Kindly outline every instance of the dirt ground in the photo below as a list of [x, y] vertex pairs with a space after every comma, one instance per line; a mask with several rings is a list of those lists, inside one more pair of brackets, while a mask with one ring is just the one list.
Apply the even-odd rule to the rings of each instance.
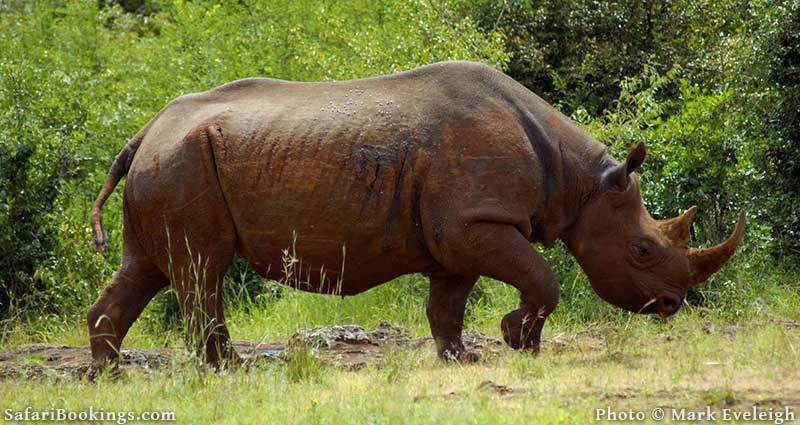
[[[297, 330], [288, 342], [277, 342], [257, 343], [245, 341], [234, 341], [235, 348], [245, 361], [252, 364], [264, 361], [283, 361], [287, 348], [298, 345], [308, 347], [323, 363], [349, 370], [358, 370], [373, 362], [379, 361], [386, 349], [393, 347], [412, 349], [434, 344], [432, 338], [411, 338], [404, 329], [382, 321], [379, 326], [369, 332], [360, 326], [339, 325]], [[34, 378], [52, 376], [82, 378], [88, 370], [91, 358], [89, 348], [44, 344], [31, 344], [13, 348], [9, 351], [0, 353], [0, 379], [18, 377]], [[188, 360], [189, 355], [185, 350], [172, 348], [148, 349], [127, 348], [121, 351], [120, 367], [124, 370], [138, 369], [153, 370], [176, 361]], [[470, 330], [464, 332], [463, 339], [467, 348], [485, 355], [489, 355], [508, 349], [501, 340]]]
[[[511, 404], [525, 400], [540, 400], [545, 393], [551, 402], [561, 403], [576, 399], [625, 408], [648, 409], [655, 406], [701, 410], [708, 406], [738, 410], [800, 408], [800, 380], [795, 369], [777, 369], [781, 379], [769, 379], [756, 365], [729, 362], [730, 368], [722, 367], [724, 359], [703, 353], [678, 361], [672, 359], [669, 368], [660, 363], [665, 351], [652, 356], [643, 354], [648, 350], [632, 353], [617, 350], [612, 332], [589, 328], [575, 333], [553, 333], [543, 343], [543, 349], [556, 355], [530, 362], [523, 356], [517, 356], [500, 340], [468, 329], [463, 336], [465, 345], [489, 361], [463, 370], [463, 374], [448, 375], [453, 368], [439, 367], [409, 372], [410, 376], [421, 374], [444, 374], [432, 379], [441, 386], [403, 387], [416, 379], [412, 377], [399, 386], [413, 394], [413, 404], [426, 405], [471, 400], [479, 393]], [[249, 365], [285, 361], [294, 347], [304, 347], [322, 362], [343, 371], [358, 370], [373, 365], [380, 369], [396, 350], [434, 353], [433, 341], [430, 337], [414, 338], [403, 328], [384, 322], [372, 330], [350, 325], [337, 325], [297, 330], [286, 342], [234, 342], [236, 349]], [[31, 344], [12, 348], [0, 354], [0, 381], [11, 383], [32, 379], [50, 383], [49, 377], [61, 382], [84, 378], [90, 363], [89, 348], [47, 344]], [[742, 340], [766, 343], [765, 351], [748, 351], [745, 359], [754, 353], [766, 360], [780, 356], [772, 344], [787, 342], [794, 355], [800, 321], [781, 320], [740, 325], [700, 323], [638, 342], [639, 346], [678, 347], [686, 332], [707, 334], [711, 353]], [[182, 348], [139, 349], [127, 348], [121, 352], [121, 368], [125, 371], [150, 372], [195, 360]], [[754, 340], [765, 327], [786, 337], [773, 341], [770, 337]], [[349, 380], [367, 379], [378, 371], [365, 374], [347, 374]], [[513, 377], [520, 369], [530, 369], [522, 380]], [[606, 374], [620, 377], [612, 381], [603, 381]], [[538, 370], [535, 365], [539, 360], [547, 362]], [[723, 356], [737, 355], [732, 349]], [[785, 358], [787, 364], [793, 364], [793, 358]], [[496, 355], [500, 362], [491, 360]]]
[[[322, 363], [346, 370], [359, 370], [371, 364], [378, 364], [387, 350], [434, 350], [432, 337], [412, 338], [405, 329], [382, 321], [374, 330], [367, 330], [359, 326], [337, 325], [297, 330], [287, 342], [261, 342], [235, 341], [234, 346], [246, 362], [251, 365], [263, 362], [280, 362], [285, 360], [288, 350], [298, 346], [307, 347]], [[15, 378], [36, 379], [50, 377], [69, 379], [83, 379], [91, 362], [89, 348], [44, 344], [29, 344], [0, 353], [0, 380]], [[122, 350], [120, 365], [123, 370], [135, 370], [150, 371], [177, 363], [191, 360], [187, 351], [180, 348], [144, 349], [128, 348]], [[591, 328], [574, 334], [556, 334], [543, 341], [543, 348], [554, 353], [574, 351], [601, 358], [607, 352], [606, 341], [602, 334]], [[741, 389], [736, 400], [721, 399], [721, 404], [736, 404], [740, 406], [800, 406], [800, 387], [792, 385], [779, 391], [781, 396], [774, 399], [767, 397], [773, 391], [759, 390], [756, 385]], [[467, 348], [480, 354], [483, 359], [512, 351], [501, 340], [467, 329], [462, 337]], [[705, 322], [701, 332], [722, 337], [729, 340], [757, 325], [715, 325]], [[476, 389], [507, 397], [526, 394], [530, 389], [512, 387], [485, 380]], [[604, 396], [607, 402], [637, 402], [641, 395], [639, 390], [618, 389]], [[771, 323], [792, 333], [800, 330], [800, 321], [778, 321]], [[677, 394], [651, 394], [664, 403], [674, 400]], [[459, 396], [458, 391], [440, 395], [446, 398]], [[672, 340], [675, 336], [667, 336], [665, 342]]]

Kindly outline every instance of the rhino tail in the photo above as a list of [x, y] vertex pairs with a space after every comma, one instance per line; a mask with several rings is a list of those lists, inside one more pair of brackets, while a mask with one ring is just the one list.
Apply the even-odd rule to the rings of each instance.
[[95, 251], [105, 254], [108, 249], [108, 240], [106, 232], [102, 222], [101, 210], [108, 197], [112, 194], [120, 180], [127, 174], [135, 154], [139, 147], [143, 138], [143, 134], [139, 134], [128, 142], [122, 150], [116, 157], [106, 177], [104, 184], [97, 197], [93, 206], [91, 219], [93, 235], [94, 247]]

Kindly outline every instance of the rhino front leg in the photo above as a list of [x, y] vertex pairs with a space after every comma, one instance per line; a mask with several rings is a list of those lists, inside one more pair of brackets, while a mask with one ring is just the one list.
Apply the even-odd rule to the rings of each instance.
[[505, 342], [514, 349], [528, 349], [536, 353], [540, 351], [541, 335], [545, 320], [547, 316], [541, 310], [536, 311], [524, 305], [518, 309], [513, 311], [504, 316], [501, 322], [501, 328]]
[[[534, 352], [540, 352], [541, 334], [546, 319], [555, 308], [559, 298], [559, 287], [557, 279], [551, 269], [542, 256], [525, 241], [528, 251], [528, 255], [523, 267], [502, 279], [516, 287], [520, 292], [520, 308], [507, 314], [501, 321], [501, 329], [506, 343], [514, 349], [529, 349]], [[520, 250], [523, 244], [518, 243]]]
[[448, 248], [441, 253], [448, 269], [463, 273], [478, 274], [496, 279], [512, 285], [520, 291], [520, 308], [503, 317], [501, 328], [506, 342], [515, 349], [529, 349], [538, 352], [540, 345], [542, 328], [547, 317], [557, 306], [559, 295], [559, 286], [554, 274], [541, 255], [535, 251], [529, 242], [516, 226], [499, 222], [474, 222], [462, 227], [462, 231], [450, 239]]
[[427, 314], [432, 334], [436, 343], [438, 355], [442, 360], [473, 362], [478, 360], [477, 354], [466, 351], [462, 341], [462, 333], [465, 308], [468, 296], [477, 281], [477, 277], [453, 276], [430, 276], [430, 295], [427, 307]]

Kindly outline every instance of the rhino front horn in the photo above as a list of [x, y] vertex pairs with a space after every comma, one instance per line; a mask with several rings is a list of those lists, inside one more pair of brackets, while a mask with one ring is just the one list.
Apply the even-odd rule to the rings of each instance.
[[723, 266], [735, 252], [740, 243], [743, 236], [745, 225], [745, 213], [741, 210], [736, 227], [732, 235], [726, 240], [718, 245], [709, 248], [695, 249], [689, 249], [688, 255], [691, 271], [691, 278], [690, 285], [696, 285], [703, 282]]

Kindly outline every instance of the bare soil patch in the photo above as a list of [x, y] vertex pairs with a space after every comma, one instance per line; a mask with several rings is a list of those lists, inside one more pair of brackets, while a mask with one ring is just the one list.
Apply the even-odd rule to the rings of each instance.
[[[264, 361], [283, 361], [288, 347], [304, 346], [325, 364], [350, 370], [356, 370], [378, 362], [386, 349], [397, 346], [410, 349], [415, 349], [434, 344], [432, 338], [412, 338], [405, 329], [382, 321], [378, 327], [370, 331], [358, 326], [348, 325], [337, 325], [298, 330], [287, 342], [275, 342], [259, 343], [244, 341], [234, 341], [233, 345], [244, 360], [252, 364]], [[16, 377], [34, 378], [53, 377], [82, 378], [88, 370], [91, 360], [90, 348], [45, 344], [31, 344], [17, 347], [0, 354], [0, 379]], [[176, 362], [186, 361], [190, 358], [187, 350], [171, 348], [147, 349], [128, 348], [121, 351], [120, 366], [123, 370], [155, 370]], [[507, 349], [501, 340], [470, 330], [464, 332], [463, 339], [467, 348], [484, 355], [489, 355]]]

